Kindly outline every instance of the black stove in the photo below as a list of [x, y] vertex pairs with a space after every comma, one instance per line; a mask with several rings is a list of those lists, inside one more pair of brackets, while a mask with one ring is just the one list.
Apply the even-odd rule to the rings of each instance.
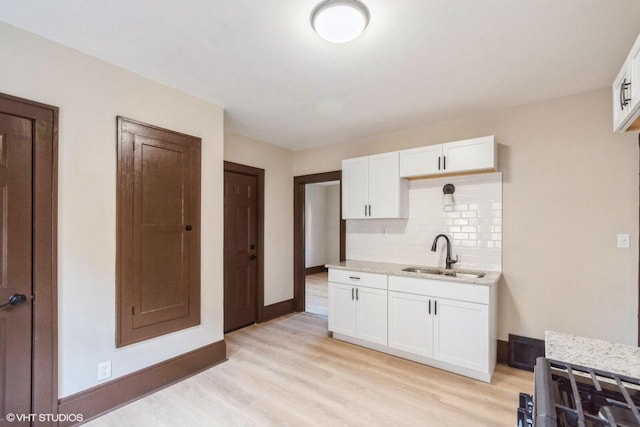
[[518, 411], [518, 427], [583, 427], [612, 426], [623, 427], [640, 426], [640, 379], [632, 378], [573, 364], [538, 357], [535, 367], [535, 392], [533, 397], [525, 394], [520, 394], [520, 407]]

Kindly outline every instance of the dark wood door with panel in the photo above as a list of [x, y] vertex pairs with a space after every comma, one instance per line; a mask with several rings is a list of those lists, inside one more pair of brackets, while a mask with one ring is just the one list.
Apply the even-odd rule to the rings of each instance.
[[[0, 417], [4, 418], [6, 413], [27, 414], [31, 413], [32, 329], [32, 204], [32, 170], [33, 130], [32, 121], [21, 117], [0, 113], [0, 307], [0, 397]], [[22, 425], [15, 421], [10, 425]]]
[[118, 295], [119, 313], [118, 344], [123, 345], [199, 324], [200, 292], [200, 139], [125, 119], [118, 118], [119, 137], [118, 260]]
[[224, 283], [224, 331], [228, 332], [255, 323], [257, 310], [258, 264], [257, 259], [258, 217], [258, 177], [237, 172], [225, 171], [224, 176]]

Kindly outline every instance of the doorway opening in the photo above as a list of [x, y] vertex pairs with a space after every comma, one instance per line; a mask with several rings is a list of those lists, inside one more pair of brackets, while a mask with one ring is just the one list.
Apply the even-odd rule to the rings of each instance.
[[263, 321], [264, 302], [264, 184], [265, 170], [225, 161], [224, 166], [224, 329], [225, 333], [256, 323]]
[[325, 264], [335, 263], [345, 260], [345, 221], [341, 219], [341, 170], [323, 173], [294, 177], [294, 298], [297, 311], [327, 316], [328, 302], [328, 279]]

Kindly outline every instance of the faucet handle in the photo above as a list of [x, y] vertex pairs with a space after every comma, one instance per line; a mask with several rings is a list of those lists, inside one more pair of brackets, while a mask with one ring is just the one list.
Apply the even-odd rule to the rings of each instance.
[[450, 260], [450, 264], [454, 264], [458, 262], [459, 260], [459, 256], [460, 255], [456, 254], [456, 259], [454, 260]]

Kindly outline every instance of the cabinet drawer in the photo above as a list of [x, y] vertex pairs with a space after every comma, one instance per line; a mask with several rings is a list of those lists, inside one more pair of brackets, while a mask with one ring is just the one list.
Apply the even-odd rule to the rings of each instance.
[[344, 284], [361, 286], [380, 289], [387, 289], [387, 275], [363, 272], [337, 269], [329, 269], [328, 278], [329, 282], [342, 283]]
[[445, 298], [462, 301], [473, 302], [483, 304], [489, 304], [489, 287], [484, 285], [459, 283], [455, 282], [398, 276], [389, 276], [389, 282], [388, 286], [390, 291], [402, 292], [439, 298]]

